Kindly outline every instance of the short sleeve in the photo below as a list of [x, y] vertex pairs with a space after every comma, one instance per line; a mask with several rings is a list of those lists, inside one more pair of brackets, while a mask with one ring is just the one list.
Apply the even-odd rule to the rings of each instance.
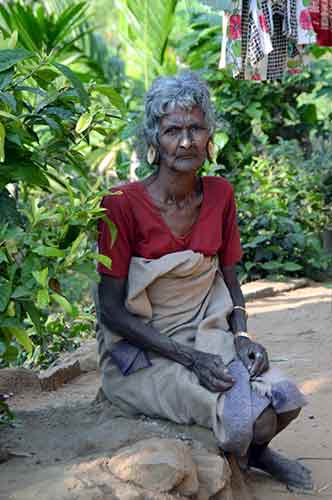
[[117, 190], [115, 194], [109, 195], [102, 199], [101, 207], [106, 209], [105, 215], [114, 223], [117, 229], [117, 236], [115, 242], [112, 242], [111, 234], [108, 225], [105, 221], [100, 220], [98, 224], [98, 249], [100, 254], [108, 256], [112, 261], [112, 270], [99, 263], [97, 267], [98, 272], [119, 278], [126, 278], [128, 275], [128, 271], [132, 253], [132, 247], [134, 223], [130, 206], [124, 191]]
[[222, 245], [219, 257], [221, 266], [230, 266], [234, 265], [241, 260], [243, 254], [240, 241], [240, 235], [237, 221], [236, 206], [233, 189], [231, 189], [225, 206], [222, 223]]

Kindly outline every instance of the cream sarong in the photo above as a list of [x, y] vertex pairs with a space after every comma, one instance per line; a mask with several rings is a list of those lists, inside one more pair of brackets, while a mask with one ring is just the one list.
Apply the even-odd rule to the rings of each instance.
[[[201, 386], [195, 374], [177, 363], [149, 351], [149, 355], [152, 365], [124, 377], [109, 355], [121, 337], [110, 331], [99, 321], [97, 325], [97, 336], [103, 389], [108, 399], [128, 413], [163, 418], [182, 424], [196, 424], [212, 429], [220, 445], [224, 450], [243, 455], [251, 442], [254, 422], [262, 411], [271, 403], [279, 413], [304, 405], [303, 397], [294, 384], [273, 369], [254, 382], [250, 381], [248, 372], [236, 356], [232, 333], [228, 330], [227, 315], [232, 309], [232, 301], [218, 264], [218, 257], [207, 257], [191, 250], [169, 254], [154, 260], [133, 257], [130, 265], [126, 308], [165, 335], [171, 336], [177, 341], [202, 351], [220, 355], [236, 380], [235, 386], [224, 394], [214, 393]], [[99, 308], [96, 302], [97, 316]]]

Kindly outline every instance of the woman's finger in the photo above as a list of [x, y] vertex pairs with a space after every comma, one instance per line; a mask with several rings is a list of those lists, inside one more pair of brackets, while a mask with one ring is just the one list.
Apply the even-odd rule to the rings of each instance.
[[239, 352], [238, 354], [242, 362], [247, 369], [249, 371], [250, 371], [252, 364], [252, 359], [250, 359], [249, 354], [247, 349], [245, 352]]
[[210, 390], [214, 392], [224, 392], [228, 390], [233, 386], [233, 382], [227, 382], [220, 379], [218, 379], [214, 377], [209, 377], [210, 386], [211, 388]]
[[268, 355], [266, 351], [264, 351], [263, 355], [263, 359], [262, 364], [259, 369], [258, 374], [259, 375], [263, 373], [269, 369], [269, 362]]
[[216, 368], [212, 370], [213, 375], [219, 380], [223, 380], [225, 382], [233, 384], [235, 381], [227, 369], [228, 368], [222, 367]]
[[260, 351], [254, 353], [255, 357], [254, 361], [249, 371], [251, 376], [253, 377], [261, 373], [261, 370], [264, 365], [265, 362], [264, 357], [264, 353]]
[[199, 377], [201, 385], [202, 385], [212, 392], [224, 392], [232, 387], [233, 383], [229, 382], [226, 382], [219, 379], [212, 375], [213, 374], [202, 373], [200, 377]]

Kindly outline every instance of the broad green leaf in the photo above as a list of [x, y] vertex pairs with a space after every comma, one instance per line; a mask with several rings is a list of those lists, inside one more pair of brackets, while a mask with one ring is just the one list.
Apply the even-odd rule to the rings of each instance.
[[49, 303], [49, 295], [48, 290], [44, 288], [45, 289], [42, 289], [38, 290], [37, 295], [37, 304], [38, 308], [43, 309], [47, 307]]
[[96, 91], [108, 97], [109, 100], [114, 107], [116, 107], [123, 115], [126, 111], [126, 105], [124, 100], [120, 94], [114, 90], [111, 86], [107, 85], [96, 85], [94, 89]]
[[5, 144], [6, 130], [3, 124], [0, 121], [0, 162], [3, 163], [5, 159]]
[[224, 132], [216, 132], [213, 138], [213, 141], [216, 146], [218, 150], [222, 150], [228, 142], [229, 140], [229, 135]]
[[311, 103], [310, 104], [306, 104], [302, 105], [299, 109], [299, 112], [301, 116], [303, 121], [307, 123], [307, 124], [314, 125], [317, 123], [317, 109], [315, 104]]
[[2, 110], [0, 110], [0, 116], [16, 121], [20, 120], [19, 119], [18, 117], [12, 114]]
[[26, 160], [15, 163], [0, 165], [0, 179], [4, 178], [7, 184], [12, 182], [23, 181], [30, 185], [37, 185], [45, 188], [50, 184], [42, 169], [31, 163], [29, 164], [25, 163]]
[[65, 252], [62, 250], [58, 248], [44, 245], [41, 245], [33, 249], [33, 252], [45, 257], [51, 257], [60, 258], [65, 256]]
[[264, 269], [273, 271], [274, 270], [278, 270], [283, 268], [283, 263], [281, 262], [275, 261], [272, 261], [260, 264], [258, 266]]
[[8, 346], [4, 354], [3, 355], [3, 359], [7, 362], [15, 362], [17, 359], [19, 352], [19, 351], [16, 346], [12, 345], [8, 345]]
[[11, 294], [12, 289], [12, 285], [10, 281], [1, 276], [0, 277], [0, 312], [4, 312], [8, 305]]
[[[64, 227], [64, 236], [63, 236], [59, 244], [60, 249], [65, 249], [75, 241], [78, 237], [80, 233], [80, 226], [78, 225], [71, 225], [73, 224]], [[71, 191], [69, 189], [68, 191], [70, 199], [71, 205], [74, 206], [72, 195]]]
[[23, 307], [30, 317], [38, 333], [42, 332], [42, 326], [40, 320], [40, 312], [32, 301], [24, 301], [23, 303]]
[[116, 225], [105, 215], [104, 214], [101, 218], [107, 225], [110, 232], [111, 238], [111, 246], [113, 246], [116, 240], [118, 232]]
[[0, 251], [0, 265], [3, 262], [8, 263], [8, 259], [5, 252], [1, 250]]
[[57, 293], [53, 292], [51, 296], [68, 314], [72, 314], [73, 311], [70, 303], [64, 296]]
[[59, 63], [53, 63], [53, 64], [58, 70], [62, 72], [64, 76], [68, 79], [76, 91], [80, 100], [80, 101], [85, 108], [89, 107], [89, 103], [90, 101], [89, 96], [79, 78], [67, 67]]
[[4, 71], [10, 68], [19, 62], [34, 56], [34, 54], [22, 48], [16, 48], [14, 49], [0, 50], [0, 72]]
[[12, 300], [13, 299], [22, 298], [26, 298], [31, 296], [31, 290], [28, 289], [23, 286], [18, 286], [13, 292], [11, 295]]
[[15, 97], [9, 92], [0, 91], [0, 98], [3, 103], [8, 107], [11, 108], [15, 113], [16, 111], [17, 103]]
[[83, 233], [81, 233], [73, 242], [71, 246], [70, 252], [71, 254], [75, 254], [83, 241], [85, 240], [85, 245], [86, 243], [86, 235]]
[[48, 267], [45, 267], [43, 270], [39, 271], [33, 271], [32, 274], [36, 280], [39, 285], [44, 288], [47, 288], [48, 284]]
[[79, 134], [83, 132], [88, 129], [92, 122], [93, 117], [92, 116], [89, 112], [85, 112], [87, 113], [82, 114], [76, 124], [75, 131]]
[[52, 69], [47, 67], [43, 67], [34, 73], [33, 77], [37, 77], [46, 82], [51, 82], [57, 78], [59, 77], [59, 76], [58, 72], [57, 72]]
[[244, 244], [243, 243], [243, 248], [255, 248], [258, 246], [260, 246], [260, 244], [270, 239], [270, 236], [266, 235], [259, 235], [255, 237], [248, 243]]
[[252, 268], [256, 266], [256, 263], [254, 262], [246, 262], [244, 265], [244, 266], [246, 270], [247, 271], [249, 272]]
[[61, 126], [57, 121], [50, 117], [45, 114], [44, 113], [41, 117], [46, 123], [50, 128], [50, 129], [54, 131], [56, 135], [62, 137], [63, 131], [63, 130]]
[[292, 262], [286, 262], [284, 263], [283, 264], [283, 269], [286, 271], [298, 271], [302, 269], [304, 267], [296, 263]]
[[31, 353], [32, 351], [33, 344], [26, 330], [16, 327], [7, 327], [7, 329], [10, 333], [24, 348], [27, 352]]
[[109, 269], [113, 268], [112, 267], [112, 261], [108, 256], [101, 254], [94, 254], [94, 256], [98, 262], [102, 263], [101, 264]]
[[18, 37], [18, 32], [15, 30], [12, 34], [9, 41], [8, 42], [8, 48], [11, 49], [15, 49], [16, 45], [17, 45]]
[[14, 71], [12, 67], [11, 69], [9, 69], [0, 73], [0, 89], [4, 89], [12, 82], [14, 75]]

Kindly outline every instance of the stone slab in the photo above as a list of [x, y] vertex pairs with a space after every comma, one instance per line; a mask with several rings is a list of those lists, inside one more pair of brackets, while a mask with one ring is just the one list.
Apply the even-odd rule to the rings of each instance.
[[241, 288], [246, 302], [277, 295], [283, 293], [305, 287], [310, 285], [310, 280], [306, 278], [300, 278], [298, 279], [293, 279], [286, 282], [282, 282], [267, 280], [259, 280], [244, 284]]
[[55, 366], [53, 366], [44, 371], [40, 372], [39, 377], [40, 385], [43, 391], [52, 391], [56, 390], [64, 384], [81, 375], [80, 362], [77, 360], [61, 363]]
[[37, 392], [37, 393], [41, 391], [40, 383], [37, 374], [32, 370], [24, 368], [4, 368], [0, 370], [0, 394], [8, 394], [12, 393], [15, 395], [23, 393], [32, 392]]

